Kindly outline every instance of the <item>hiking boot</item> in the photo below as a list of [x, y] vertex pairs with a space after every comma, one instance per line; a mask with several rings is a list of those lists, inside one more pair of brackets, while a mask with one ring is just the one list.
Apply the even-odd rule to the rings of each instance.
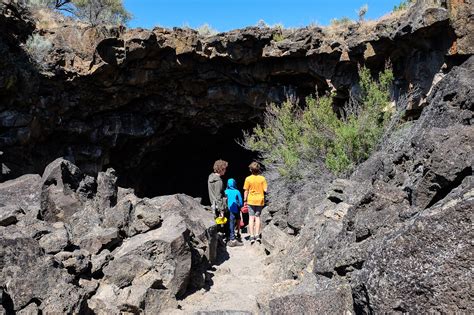
[[227, 246], [232, 247], [243, 246], [243, 243], [240, 242], [236, 240], [232, 240], [228, 242]]

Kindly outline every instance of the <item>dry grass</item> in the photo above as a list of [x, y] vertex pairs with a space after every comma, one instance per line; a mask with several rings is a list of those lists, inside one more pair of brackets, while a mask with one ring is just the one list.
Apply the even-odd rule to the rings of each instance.
[[390, 24], [392, 21], [401, 19], [408, 12], [409, 8], [406, 8], [388, 13], [381, 17], [375, 20], [366, 20], [357, 22], [355, 21], [345, 21], [342, 23], [333, 23], [330, 25], [322, 27], [323, 31], [326, 36], [327, 41], [331, 42], [338, 41], [343, 41], [346, 34], [349, 30], [350, 25], [356, 29], [356, 33], [363, 38], [368, 37], [375, 32], [378, 25], [383, 24]]
[[36, 26], [38, 30], [45, 31], [49, 31], [61, 27], [65, 22], [65, 16], [60, 13], [50, 9], [46, 8], [36, 9], [32, 10], [33, 17], [36, 22]]

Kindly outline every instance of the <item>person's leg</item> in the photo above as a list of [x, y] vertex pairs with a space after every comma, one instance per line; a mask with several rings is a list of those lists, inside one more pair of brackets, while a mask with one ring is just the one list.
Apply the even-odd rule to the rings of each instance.
[[249, 221], [249, 227], [250, 241], [254, 240], [255, 234], [255, 215], [254, 206], [248, 205]]
[[261, 227], [261, 222], [260, 217], [262, 209], [262, 207], [258, 206], [260, 207], [255, 207], [255, 225], [254, 230], [257, 241], [260, 241]]
[[235, 238], [235, 227], [236, 217], [234, 213], [230, 212], [230, 216], [229, 217], [230, 220], [229, 225], [230, 239], [232, 242]]
[[231, 240], [230, 239], [230, 228], [229, 230], [230, 222], [230, 212], [228, 211], [226, 211], [225, 214], [224, 214], [227, 219], [227, 221], [225, 225], [224, 226], [225, 236], [227, 241]]
[[250, 214], [249, 218], [249, 222], [248, 227], [250, 237], [253, 238], [254, 234], [254, 228], [255, 216], [251, 216]]
[[243, 221], [242, 218], [242, 214], [239, 212], [240, 213], [236, 214], [236, 220], [237, 236], [236, 236], [240, 241], [241, 239], [241, 221]]

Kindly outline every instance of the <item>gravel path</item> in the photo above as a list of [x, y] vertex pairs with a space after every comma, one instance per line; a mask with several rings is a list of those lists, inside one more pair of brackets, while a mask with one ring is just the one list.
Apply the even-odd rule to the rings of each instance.
[[211, 277], [211, 287], [207, 290], [203, 289], [190, 295], [180, 302], [181, 310], [176, 310], [171, 314], [193, 314], [197, 312], [204, 314], [210, 311], [216, 314], [258, 314], [257, 298], [267, 294], [270, 290], [273, 284], [272, 280], [271, 269], [265, 265], [265, 255], [263, 245], [256, 243], [251, 245], [249, 241], [244, 240], [244, 246], [236, 247], [220, 247], [219, 264], [213, 268], [216, 270], [210, 271]]

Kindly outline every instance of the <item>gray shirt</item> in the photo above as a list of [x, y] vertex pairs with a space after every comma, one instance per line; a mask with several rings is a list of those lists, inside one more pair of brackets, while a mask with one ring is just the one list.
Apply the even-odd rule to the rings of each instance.
[[221, 211], [225, 209], [224, 192], [223, 182], [221, 178], [218, 174], [214, 173], [209, 174], [208, 182], [208, 186], [209, 198], [212, 206], [216, 207], [216, 209]]

